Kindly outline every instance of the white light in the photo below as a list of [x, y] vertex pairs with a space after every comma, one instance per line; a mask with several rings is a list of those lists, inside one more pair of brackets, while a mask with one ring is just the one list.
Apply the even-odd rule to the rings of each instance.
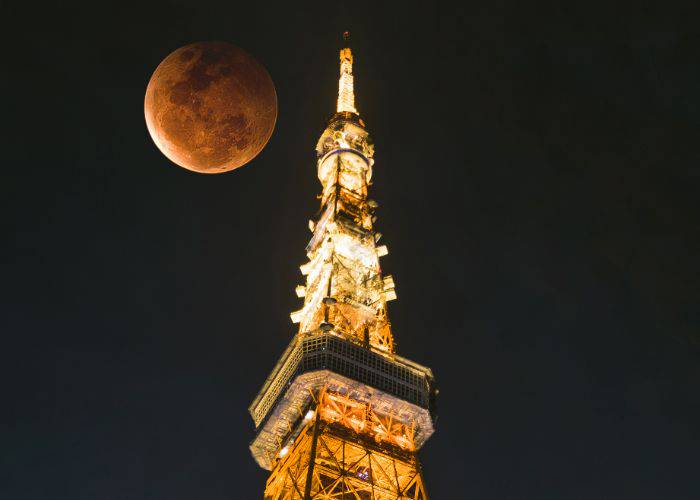
[[314, 416], [315, 412], [313, 410], [309, 410], [306, 414], [304, 418], [305, 421], [307, 421], [311, 420]]
[[281, 458], [287, 455], [288, 451], [289, 451], [287, 446], [286, 446], [282, 448], [279, 453], [279, 457]]
[[352, 68], [353, 58], [349, 48], [345, 48], [340, 51], [340, 69], [339, 90], [337, 106], [337, 111], [340, 112], [347, 111], [345, 112], [358, 113], [354, 106], [354, 96]]
[[290, 312], [290, 317], [293, 323], [299, 323], [303, 317], [304, 309], [300, 309], [302, 310], [295, 311], [291, 313]]

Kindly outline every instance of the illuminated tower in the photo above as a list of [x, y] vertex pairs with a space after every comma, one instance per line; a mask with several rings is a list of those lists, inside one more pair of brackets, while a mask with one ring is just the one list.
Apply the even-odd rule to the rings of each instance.
[[396, 298], [392, 276], [382, 276], [379, 258], [388, 253], [386, 246], [377, 246], [381, 234], [374, 230], [376, 203], [367, 197], [374, 163], [372, 141], [355, 107], [352, 68], [353, 58], [349, 47], [340, 50], [340, 75], [337, 108], [316, 146], [318, 177], [322, 185], [321, 205], [317, 219], [308, 224], [313, 234], [306, 248], [308, 261], [300, 267], [307, 283], [296, 288], [297, 295], [305, 300], [301, 309], [290, 314], [299, 329], [249, 409], [256, 425], [256, 436], [249, 448], [260, 466], [271, 471], [263, 496], [267, 499], [427, 499], [420, 467], [415, 453], [433, 433], [435, 388], [431, 370], [397, 355], [387, 312], [387, 302]]

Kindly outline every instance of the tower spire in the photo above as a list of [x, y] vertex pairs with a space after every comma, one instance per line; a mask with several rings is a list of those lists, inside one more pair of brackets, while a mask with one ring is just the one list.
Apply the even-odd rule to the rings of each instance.
[[349, 33], [347, 30], [343, 35], [344, 42], [345, 47], [340, 50], [340, 67], [339, 88], [337, 106], [337, 112], [348, 112], [358, 114], [355, 107], [354, 96], [354, 86], [352, 70], [353, 58], [351, 50], [348, 45]]

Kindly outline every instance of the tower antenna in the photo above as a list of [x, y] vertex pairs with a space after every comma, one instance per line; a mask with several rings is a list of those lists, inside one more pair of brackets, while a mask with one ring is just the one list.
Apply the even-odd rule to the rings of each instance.
[[354, 84], [352, 70], [353, 58], [351, 50], [348, 46], [347, 42], [350, 36], [349, 31], [343, 32], [343, 38], [345, 41], [345, 47], [340, 50], [340, 68], [339, 89], [337, 105], [337, 112], [349, 112], [354, 114], [358, 114], [355, 104], [354, 93]]

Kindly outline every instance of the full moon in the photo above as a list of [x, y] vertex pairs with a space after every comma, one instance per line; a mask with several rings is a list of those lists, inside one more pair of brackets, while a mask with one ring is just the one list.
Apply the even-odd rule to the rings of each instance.
[[277, 98], [274, 85], [266, 69], [250, 55], [238, 47], [222, 42], [198, 42], [179, 48], [166, 57], [155, 70], [147, 86], [144, 105], [147, 127], [155, 143], [164, 155], [179, 166], [201, 173], [221, 173], [243, 166], [257, 156], [267, 143], [273, 131], [277, 115]]

